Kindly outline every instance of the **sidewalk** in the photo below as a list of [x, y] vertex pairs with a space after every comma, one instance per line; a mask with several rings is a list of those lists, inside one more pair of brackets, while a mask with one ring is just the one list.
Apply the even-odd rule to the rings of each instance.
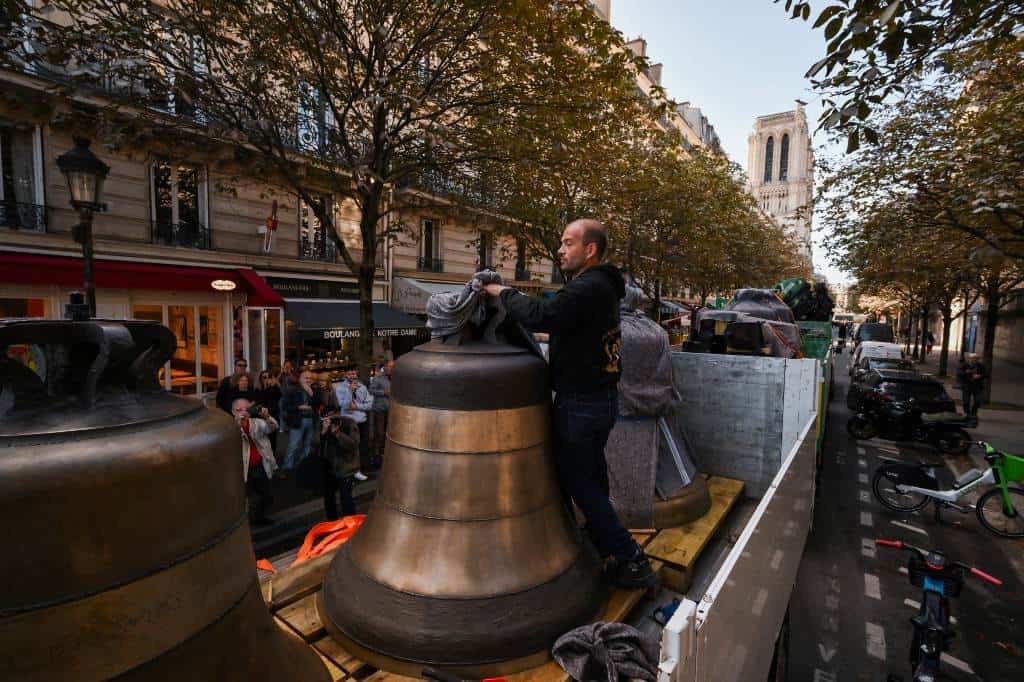
[[[995, 446], [1013, 453], [1024, 453], [1024, 366], [996, 360], [994, 371], [990, 373], [992, 380], [992, 403], [979, 409], [979, 427], [969, 430], [974, 438], [992, 442]], [[959, 361], [959, 354], [951, 352], [948, 372], [950, 376], [940, 379], [945, 383], [947, 391], [957, 404], [958, 410], [962, 411], [961, 392], [956, 386], [955, 374]], [[919, 365], [919, 372], [937, 375], [939, 355], [938, 351], [933, 351], [924, 364]]]

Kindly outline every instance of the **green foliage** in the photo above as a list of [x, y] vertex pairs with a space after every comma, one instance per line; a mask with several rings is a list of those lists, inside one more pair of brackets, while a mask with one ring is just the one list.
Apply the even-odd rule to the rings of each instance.
[[[867, 121], [869, 112], [878, 110], [889, 98], [902, 96], [914, 82], [924, 77], [943, 78], [965, 54], [984, 60], [1016, 42], [1024, 23], [1024, 2], [1013, 0], [830, 0], [818, 14], [813, 28], [822, 28], [827, 43], [825, 56], [809, 68], [807, 76], [825, 97], [825, 105], [820, 121], [824, 127], [841, 129], [847, 137], [849, 151], [857, 149], [861, 141], [873, 142], [875, 131]], [[793, 19], [809, 20], [812, 14], [811, 2], [800, 0], [772, 0], [783, 5]]]

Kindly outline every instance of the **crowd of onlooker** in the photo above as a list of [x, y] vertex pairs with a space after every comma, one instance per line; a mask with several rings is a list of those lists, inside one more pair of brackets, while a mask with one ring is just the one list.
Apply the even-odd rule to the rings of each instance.
[[233, 373], [221, 381], [216, 397], [216, 406], [234, 417], [242, 433], [242, 461], [249, 505], [250, 519], [255, 526], [274, 523], [266, 514], [273, 500], [271, 481], [294, 476], [299, 485], [323, 494], [326, 517], [331, 521], [340, 515], [355, 514], [353, 491], [355, 481], [365, 481], [382, 463], [389, 407], [392, 360], [375, 366], [369, 387], [361, 383], [356, 370], [349, 370], [341, 381], [332, 382], [329, 373], [297, 372], [292, 361], [286, 360], [279, 372], [262, 371], [255, 377], [248, 372], [248, 363], [243, 357], [235, 360]]

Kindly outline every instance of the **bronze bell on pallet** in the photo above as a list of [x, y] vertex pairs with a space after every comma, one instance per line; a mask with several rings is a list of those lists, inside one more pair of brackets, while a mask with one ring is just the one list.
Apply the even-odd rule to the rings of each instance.
[[[249, 532], [240, 458], [240, 432], [229, 417], [198, 402], [169, 395], [159, 388], [157, 372], [172, 356], [175, 340], [168, 328], [149, 322], [0, 320], [0, 519], [0, 547], [4, 547], [4, 578], [0, 583], [0, 676], [5, 680], [201, 680], [328, 681], [330, 676], [314, 652], [273, 623], [260, 594]], [[14, 348], [24, 351], [27, 365], [8, 356]]]
[[496, 314], [484, 331], [425, 343], [399, 359], [394, 367], [386, 450], [377, 494], [363, 527], [336, 555], [327, 572], [317, 606], [327, 631], [354, 655], [379, 668], [417, 677], [426, 665], [473, 678], [516, 672], [544, 663], [556, 637], [598, 615], [603, 593], [598, 555], [583, 541], [566, 507], [557, 482], [549, 440], [550, 395], [545, 361], [522, 346], [499, 342], [495, 330], [502, 316]]

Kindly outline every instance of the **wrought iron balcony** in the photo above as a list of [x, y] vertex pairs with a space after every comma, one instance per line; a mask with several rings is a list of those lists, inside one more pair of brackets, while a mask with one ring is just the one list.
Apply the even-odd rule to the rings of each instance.
[[408, 178], [401, 183], [402, 188], [418, 190], [440, 198], [448, 199], [477, 207], [493, 210], [499, 210], [493, 195], [482, 178], [460, 173], [427, 170], [416, 174]]
[[0, 228], [4, 228], [37, 232], [46, 232], [46, 207], [41, 205], [3, 200], [0, 203]]
[[332, 263], [336, 262], [336, 246], [333, 240], [327, 238], [326, 233], [322, 233], [314, 234], [312, 238], [302, 235], [300, 242], [299, 256], [301, 260], [307, 260]]
[[427, 272], [443, 272], [443, 261], [438, 258], [418, 257], [418, 269]]
[[173, 223], [161, 221], [154, 221], [150, 223], [153, 244], [158, 244], [207, 250], [212, 248], [211, 230], [202, 224], [186, 222]]

